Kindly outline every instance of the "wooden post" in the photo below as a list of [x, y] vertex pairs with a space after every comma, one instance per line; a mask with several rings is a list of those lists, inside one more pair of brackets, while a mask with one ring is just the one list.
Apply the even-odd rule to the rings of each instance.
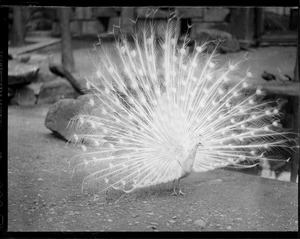
[[13, 37], [12, 41], [12, 45], [15, 46], [19, 46], [24, 44], [25, 42], [25, 28], [23, 11], [23, 7], [14, 7], [13, 10], [13, 33], [12, 37]]
[[[293, 101], [293, 107], [295, 116], [294, 119], [294, 129], [297, 134], [299, 135], [295, 136], [299, 139], [297, 141], [299, 146], [299, 144], [300, 122], [300, 103], [299, 105], [300, 97], [300, 90], [298, 87], [299, 93], [299, 95], [294, 97]], [[299, 164], [300, 150], [299, 148], [296, 148], [296, 151], [293, 156], [291, 170], [291, 176], [290, 181], [292, 182], [296, 182], [298, 175]], [[296, 82], [299, 82], [299, 70], [298, 59], [298, 55], [297, 53], [296, 64], [294, 70], [294, 79], [292, 79]]]
[[61, 35], [62, 43], [61, 41], [62, 51], [62, 63], [65, 68], [66, 69], [71, 72], [75, 71], [74, 70], [74, 61], [72, 49], [72, 41], [70, 31], [70, 21], [69, 23], [70, 17], [70, 8], [61, 8], [59, 9], [60, 21], [61, 31]]

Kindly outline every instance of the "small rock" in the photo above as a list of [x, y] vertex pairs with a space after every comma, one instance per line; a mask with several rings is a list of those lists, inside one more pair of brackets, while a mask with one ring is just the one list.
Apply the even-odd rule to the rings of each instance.
[[158, 223], [154, 222], [150, 222], [151, 225], [158, 225]]
[[192, 222], [194, 220], [190, 219], [187, 219], [187, 222]]
[[233, 228], [231, 226], [227, 226], [227, 227], [225, 228], [229, 230]]
[[176, 219], [178, 217], [175, 216], [171, 219]]
[[139, 216], [138, 214], [133, 214], [132, 217], [135, 218]]
[[111, 219], [106, 220], [109, 222], [113, 222], [113, 220]]
[[169, 220], [169, 222], [173, 224], [174, 223], [176, 223], [176, 221], [174, 220]]
[[45, 181], [41, 178], [38, 178], [38, 181]]
[[9, 60], [8, 63], [8, 86], [15, 87], [23, 86], [35, 80], [39, 71], [39, 66], [36, 64], [28, 64], [22, 63], [16, 60]]
[[206, 224], [206, 223], [203, 219], [199, 219], [195, 221], [194, 224], [195, 224], [201, 227], [201, 228], [205, 228]]

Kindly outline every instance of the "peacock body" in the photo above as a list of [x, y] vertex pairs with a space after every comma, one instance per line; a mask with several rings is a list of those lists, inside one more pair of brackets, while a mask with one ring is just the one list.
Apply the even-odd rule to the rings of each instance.
[[[261, 160], [282, 160], [280, 150], [290, 148], [287, 132], [281, 130], [279, 121], [280, 106], [261, 101], [263, 94], [262, 89], [251, 90], [245, 80], [253, 76], [247, 70], [243, 76], [239, 70], [240, 62], [228, 62], [226, 66], [219, 67], [215, 59], [216, 53], [208, 54], [205, 50], [209, 41], [196, 46], [190, 55], [187, 48], [188, 40], [186, 36], [182, 43], [179, 38], [178, 20], [170, 18], [163, 38], [157, 38], [154, 25], [147, 25], [137, 34], [133, 36], [133, 43], [123, 36], [117, 40], [115, 45], [118, 57], [114, 58], [103, 50], [95, 62], [95, 75], [86, 81], [86, 87], [89, 91], [91, 110], [84, 109], [71, 121], [75, 127], [74, 140], [88, 144], [81, 146], [85, 152], [71, 161], [75, 164], [74, 172], [85, 171], [87, 175], [83, 182], [83, 188], [92, 187], [102, 191], [113, 188], [127, 192], [176, 180], [186, 177], [193, 171], [202, 172], [228, 166], [243, 167], [253, 166]], [[239, 81], [235, 83], [229, 82], [232, 76], [236, 77], [237, 73]]]

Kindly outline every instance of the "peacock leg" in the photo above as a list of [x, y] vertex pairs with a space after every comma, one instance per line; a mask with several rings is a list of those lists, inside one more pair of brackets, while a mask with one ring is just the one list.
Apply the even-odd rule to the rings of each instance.
[[106, 203], [109, 203], [109, 201], [108, 188], [105, 192], [105, 199]]
[[180, 195], [184, 196], [186, 194], [182, 192], [180, 185], [180, 179], [178, 179], [178, 182], [179, 194]]
[[174, 179], [173, 182], [173, 193], [170, 195], [174, 196], [177, 196], [176, 187], [175, 183], [176, 179]]

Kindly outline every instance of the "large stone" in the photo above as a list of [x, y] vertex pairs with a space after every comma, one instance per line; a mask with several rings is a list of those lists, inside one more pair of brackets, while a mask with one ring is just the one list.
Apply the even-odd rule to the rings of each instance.
[[54, 133], [58, 137], [68, 141], [68, 140], [72, 140], [74, 132], [68, 128], [68, 125], [71, 119], [78, 113], [79, 105], [79, 101], [74, 99], [64, 99], [59, 101], [52, 105], [51, 106], [48, 111], [45, 120], [45, 126]]
[[78, 134], [83, 133], [82, 129], [76, 127], [70, 123], [71, 119], [75, 116], [80, 112], [85, 112], [89, 114], [95, 107], [90, 104], [91, 95], [85, 95], [78, 97], [78, 99], [64, 99], [60, 100], [51, 106], [49, 109], [45, 119], [45, 126], [50, 130], [57, 136], [62, 139], [75, 143], [76, 141], [74, 137], [74, 133]]
[[[240, 48], [239, 41], [233, 36], [229, 33], [224, 31], [213, 29], [196, 29], [196, 32], [194, 32], [191, 38], [201, 44], [202, 43], [210, 41], [220, 40], [222, 42], [219, 46], [219, 50], [224, 53], [231, 52], [236, 52], [240, 50]], [[209, 44], [208, 49], [209, 53], [215, 46], [215, 44], [211, 43], [213, 44]]]
[[13, 87], [19, 87], [28, 84], [33, 81], [34, 81], [39, 71], [39, 66], [37, 65], [25, 63], [20, 62], [16, 60], [9, 60], [8, 63], [8, 86]]
[[[97, 121], [100, 120], [104, 124], [110, 121], [110, 125], [114, 127], [118, 127], [118, 130], [125, 130], [119, 125], [114, 125], [114, 114], [110, 107], [104, 104], [102, 100], [89, 94], [88, 94], [77, 97], [79, 98], [75, 99], [64, 99], [57, 102], [50, 107], [45, 119], [45, 126], [50, 130], [57, 136], [62, 139], [75, 143], [79, 141], [92, 146], [94, 142], [85, 138], [83, 141], [81, 141], [80, 135], [89, 134], [97, 134], [105, 140], [111, 140], [110, 133], [104, 133], [101, 127], [97, 128], [91, 128], [91, 124], [87, 121], [80, 122], [80, 120], [73, 117], [79, 115], [77, 114], [92, 115], [98, 117]], [[125, 118], [127, 114], [125, 111], [119, 111], [118, 114], [122, 114]], [[103, 114], [103, 109], [105, 109], [107, 113]], [[77, 141], [74, 135], [75, 133], [78, 137]], [[92, 98], [94, 101], [90, 102]]]
[[68, 98], [75, 98], [79, 95], [78, 94], [72, 86], [66, 79], [58, 77], [58, 78], [52, 81], [43, 83], [43, 85], [41, 86], [39, 95], [38, 100], [38, 104], [49, 104], [54, 103], [61, 99]]

